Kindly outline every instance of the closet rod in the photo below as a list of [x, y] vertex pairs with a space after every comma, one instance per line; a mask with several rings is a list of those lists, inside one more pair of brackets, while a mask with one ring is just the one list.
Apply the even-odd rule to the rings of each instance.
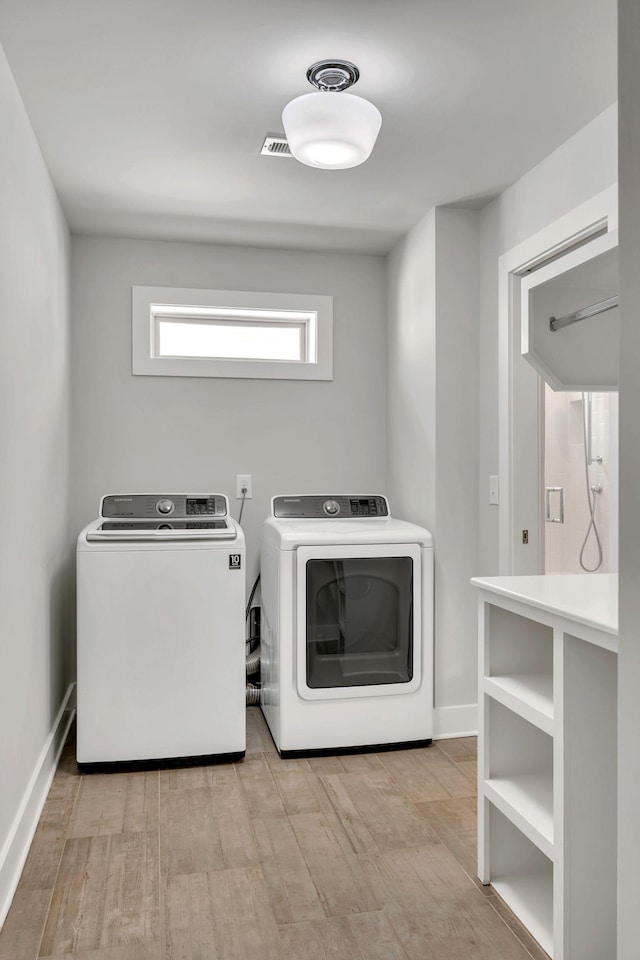
[[589, 317], [594, 316], [612, 309], [618, 306], [618, 295], [612, 297], [559, 318], [551, 316], [549, 322], [550, 330], [554, 332], [562, 328]]

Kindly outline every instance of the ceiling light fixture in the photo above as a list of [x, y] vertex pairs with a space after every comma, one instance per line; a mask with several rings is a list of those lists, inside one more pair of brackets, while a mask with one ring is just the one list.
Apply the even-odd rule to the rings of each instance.
[[375, 144], [382, 122], [380, 111], [369, 101], [344, 91], [359, 79], [359, 69], [351, 62], [333, 59], [316, 62], [307, 70], [307, 80], [317, 88], [317, 92], [302, 95], [286, 105], [282, 114], [284, 129], [293, 156], [303, 164], [326, 169], [342, 169], [356, 166], [367, 160]]

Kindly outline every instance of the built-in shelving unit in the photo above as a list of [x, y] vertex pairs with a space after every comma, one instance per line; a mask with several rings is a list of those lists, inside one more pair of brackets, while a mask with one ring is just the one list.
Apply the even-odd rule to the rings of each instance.
[[478, 874], [483, 884], [491, 883], [553, 960], [615, 960], [616, 762], [617, 630], [608, 605], [613, 595], [612, 577], [569, 577], [485, 578], [472, 581], [479, 589], [479, 837]]

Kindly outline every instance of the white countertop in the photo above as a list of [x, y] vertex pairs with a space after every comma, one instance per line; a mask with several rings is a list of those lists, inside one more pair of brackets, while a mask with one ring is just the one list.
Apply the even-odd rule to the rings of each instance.
[[554, 574], [552, 575], [510, 576], [479, 578], [472, 578], [471, 583], [478, 588], [513, 599], [617, 636], [618, 630], [618, 574]]

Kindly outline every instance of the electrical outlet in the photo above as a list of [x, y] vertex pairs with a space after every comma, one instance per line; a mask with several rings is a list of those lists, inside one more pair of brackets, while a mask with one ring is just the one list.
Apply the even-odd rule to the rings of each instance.
[[[244, 494], [245, 499], [252, 499], [252, 475], [236, 475], [236, 499], [242, 499]], [[246, 494], [242, 493], [246, 490]]]

